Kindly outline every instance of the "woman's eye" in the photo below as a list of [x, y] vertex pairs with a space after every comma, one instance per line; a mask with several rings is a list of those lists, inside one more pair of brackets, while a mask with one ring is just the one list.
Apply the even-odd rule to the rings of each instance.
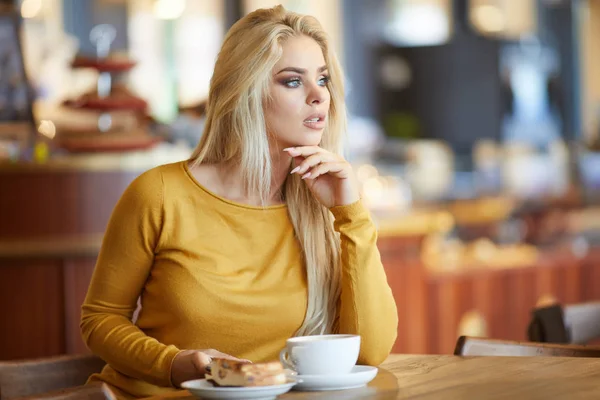
[[290, 88], [294, 88], [299, 87], [301, 83], [299, 78], [293, 78], [285, 81], [284, 80], [284, 85]]
[[[284, 85], [289, 88], [296, 88], [302, 85], [301, 79], [299, 78], [291, 78], [284, 81], [283, 82]], [[325, 87], [329, 82], [330, 78], [327, 76], [321, 76], [317, 82], [319, 86]]]

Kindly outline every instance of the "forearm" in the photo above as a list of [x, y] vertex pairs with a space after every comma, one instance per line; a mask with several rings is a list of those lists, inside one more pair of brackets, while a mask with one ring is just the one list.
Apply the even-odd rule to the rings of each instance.
[[336, 228], [341, 234], [341, 266], [342, 272], [339, 327], [340, 333], [346, 333], [357, 334], [361, 336], [361, 350], [359, 362], [363, 364], [377, 365], [384, 361], [389, 354], [396, 339], [398, 319], [396, 305], [382, 264], [377, 246], [377, 231], [369, 216], [368, 212], [360, 202], [340, 209], [332, 209], [336, 218]]
[[92, 352], [100, 357], [108, 363], [116, 370], [126, 375], [153, 383], [162, 386], [171, 386], [171, 369], [172, 361], [179, 351], [174, 345], [167, 346], [148, 336], [137, 327], [125, 316], [112, 313], [95, 305], [84, 305], [81, 323], [81, 328], [83, 339]]

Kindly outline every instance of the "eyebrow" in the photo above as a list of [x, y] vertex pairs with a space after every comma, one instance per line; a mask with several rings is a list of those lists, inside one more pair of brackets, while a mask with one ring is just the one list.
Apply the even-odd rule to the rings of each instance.
[[[308, 71], [305, 69], [294, 67], [287, 67], [277, 72], [276, 76], [277, 75], [283, 72], [295, 72], [299, 74], [304, 74]], [[321, 73], [327, 70], [328, 69], [326, 65], [325, 65], [318, 68], [318, 72]]]

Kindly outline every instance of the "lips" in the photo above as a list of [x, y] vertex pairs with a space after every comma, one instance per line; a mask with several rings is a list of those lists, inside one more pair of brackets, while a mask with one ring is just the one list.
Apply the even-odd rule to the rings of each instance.
[[315, 129], [319, 130], [324, 128], [326, 124], [326, 115], [323, 113], [315, 113], [307, 117], [303, 122], [303, 124], [307, 127], [311, 129]]

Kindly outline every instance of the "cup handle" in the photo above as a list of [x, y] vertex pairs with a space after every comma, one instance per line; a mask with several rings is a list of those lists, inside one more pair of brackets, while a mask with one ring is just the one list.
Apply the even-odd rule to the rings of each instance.
[[293, 370], [295, 369], [293, 364], [289, 361], [288, 362], [289, 355], [286, 347], [280, 351], [279, 357], [280, 361], [284, 367], [285, 368]]

